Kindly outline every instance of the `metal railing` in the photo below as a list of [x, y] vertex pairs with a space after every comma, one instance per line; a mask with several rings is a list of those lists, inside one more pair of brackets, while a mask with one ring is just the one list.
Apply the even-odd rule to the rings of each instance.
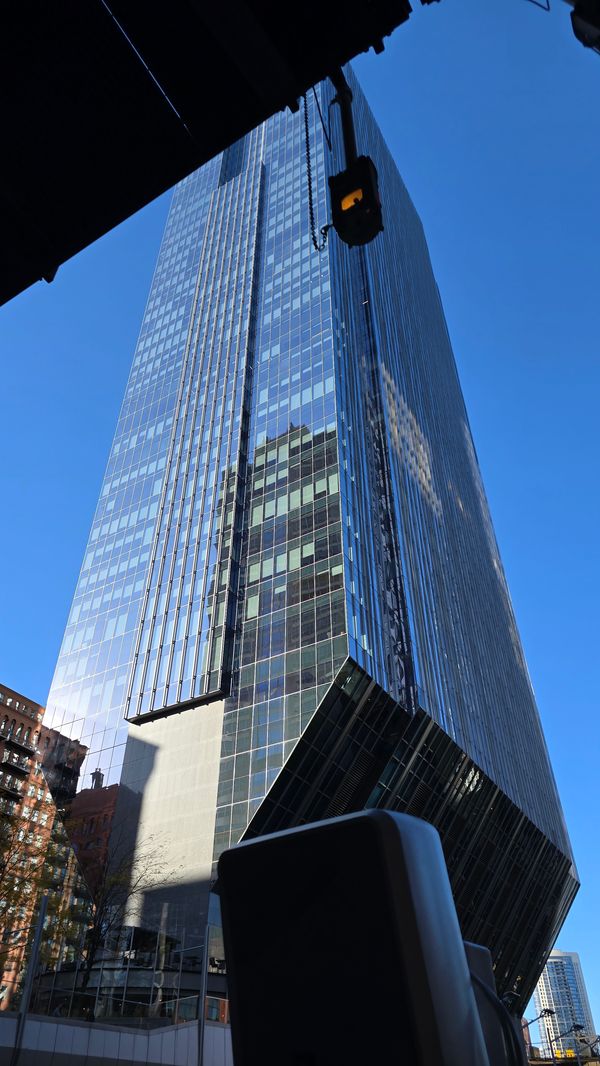
[[0, 772], [0, 788], [10, 792], [19, 796], [23, 793], [23, 789], [22, 781], [14, 780], [11, 775]]
[[127, 1025], [148, 1028], [179, 1024], [198, 1019], [198, 994], [164, 999], [158, 994], [151, 999], [123, 998], [119, 990], [103, 991], [96, 989], [83, 990], [58, 984], [48, 989], [36, 989], [30, 1007], [30, 1013], [59, 1018], [78, 1019], [89, 1022], [100, 1022], [104, 1024]]
[[33, 753], [35, 752], [35, 747], [28, 738], [27, 742], [22, 736], [17, 736], [15, 731], [10, 729], [4, 729], [0, 728], [0, 739], [3, 739], [11, 743], [18, 745], [24, 749]]
[[24, 756], [20, 756], [13, 752], [8, 750], [5, 750], [2, 757], [2, 764], [10, 766], [28, 772], [30, 768], [30, 759]]

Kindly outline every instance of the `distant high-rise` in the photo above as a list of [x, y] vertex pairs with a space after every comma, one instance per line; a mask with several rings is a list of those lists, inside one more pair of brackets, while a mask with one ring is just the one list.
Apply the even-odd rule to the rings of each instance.
[[[432, 821], [441, 832], [464, 934], [493, 948], [499, 986], [528, 998], [577, 887], [568, 839], [509, 598], [422, 226], [360, 90], [353, 81], [358, 148], [373, 157], [379, 172], [386, 230], [368, 248], [348, 249], [333, 236], [320, 256], [310, 242], [303, 114], [280, 113], [180, 184], [175, 191], [114, 441], [49, 699], [52, 724], [90, 748], [82, 780], [99, 767], [106, 787], [121, 782], [115, 819], [135, 811], [134, 845], [157, 843], [169, 869], [178, 871], [178, 888], [153, 892], [138, 920], [148, 924], [168, 917], [170, 936], [200, 936], [214, 860], [228, 844], [252, 835], [370, 805], [408, 811]], [[308, 97], [317, 225], [327, 222], [326, 178], [342, 167], [339, 119], [328, 83]], [[332, 121], [332, 151], [315, 100]]]
[[[541, 1042], [548, 1057], [553, 1057], [557, 1050], [562, 1056], [576, 1052], [583, 1054], [586, 1050], [585, 1044], [595, 1042], [596, 1034], [578, 953], [555, 949], [551, 952], [534, 992], [535, 1014], [539, 1015], [545, 1009], [550, 1009], [555, 1013], [546, 1017], [540, 1023]], [[572, 1032], [574, 1026], [582, 1026], [581, 1031]]]

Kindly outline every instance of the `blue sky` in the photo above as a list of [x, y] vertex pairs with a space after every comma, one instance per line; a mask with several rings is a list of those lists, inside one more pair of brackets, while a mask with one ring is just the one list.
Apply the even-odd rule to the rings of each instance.
[[[580, 953], [596, 1024], [600, 1028], [600, 931], [596, 915], [600, 879], [598, 795], [598, 618], [598, 393], [600, 382], [598, 273], [600, 253], [600, 58], [584, 50], [572, 36], [567, 5], [555, 2], [549, 14], [524, 0], [448, 0], [415, 12], [387, 43], [384, 55], [359, 58], [354, 66], [423, 220], [444, 305], [509, 584], [582, 881], [581, 889], [557, 945]], [[43, 703], [46, 697], [118, 413], [168, 205], [167, 195], [61, 268], [53, 285], [39, 284], [0, 310], [3, 419], [0, 544], [0, 680]]]

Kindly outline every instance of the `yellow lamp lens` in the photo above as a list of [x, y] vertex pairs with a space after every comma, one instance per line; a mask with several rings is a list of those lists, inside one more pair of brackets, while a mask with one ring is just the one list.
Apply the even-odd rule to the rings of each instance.
[[363, 190], [359, 188], [344, 196], [341, 202], [341, 207], [342, 211], [348, 210], [363, 199]]

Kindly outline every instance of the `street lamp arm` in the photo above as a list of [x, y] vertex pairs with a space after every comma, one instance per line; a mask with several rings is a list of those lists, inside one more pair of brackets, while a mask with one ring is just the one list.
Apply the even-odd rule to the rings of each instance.
[[558, 1034], [556, 1037], [551, 1038], [551, 1042], [555, 1042], [565, 1036], [581, 1031], [586, 1027], [582, 1026], [584, 1025], [574, 1024], [563, 1032]]
[[556, 1012], [551, 1008], [544, 1008], [538, 1016], [533, 1019], [529, 1020], [523, 1018], [521, 1024], [523, 1029], [527, 1025], [531, 1025], [543, 1018], [555, 1015]]

